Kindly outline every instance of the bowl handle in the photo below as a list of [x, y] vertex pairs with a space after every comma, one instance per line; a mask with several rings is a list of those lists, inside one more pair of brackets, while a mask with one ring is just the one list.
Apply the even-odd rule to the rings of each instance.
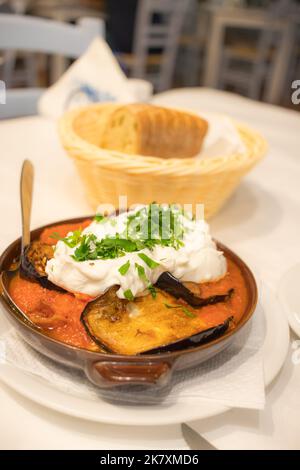
[[172, 364], [168, 362], [135, 362], [131, 361], [125, 362], [103, 361], [98, 361], [100, 362], [88, 363], [85, 372], [90, 381], [102, 388], [109, 388], [124, 385], [154, 385], [162, 387], [169, 383], [172, 373]]

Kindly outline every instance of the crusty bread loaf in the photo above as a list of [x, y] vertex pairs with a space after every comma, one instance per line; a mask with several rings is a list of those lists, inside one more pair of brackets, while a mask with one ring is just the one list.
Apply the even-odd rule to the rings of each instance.
[[75, 119], [73, 123], [73, 128], [76, 133], [80, 134], [81, 138], [87, 141], [92, 144], [99, 146], [101, 145], [101, 137], [106, 127], [110, 114], [116, 110], [120, 106], [114, 103], [106, 104], [104, 112], [100, 112], [94, 107], [90, 107], [89, 112], [84, 115], [79, 118], [81, 119]]
[[205, 135], [207, 131], [208, 126], [207, 122], [196, 115], [172, 109], [146, 104], [130, 104], [117, 107], [107, 118], [106, 124], [100, 138], [100, 146], [107, 149], [114, 150], [130, 154], [138, 154], [146, 156], [153, 156], [165, 158], [186, 158], [195, 156], [200, 150]]

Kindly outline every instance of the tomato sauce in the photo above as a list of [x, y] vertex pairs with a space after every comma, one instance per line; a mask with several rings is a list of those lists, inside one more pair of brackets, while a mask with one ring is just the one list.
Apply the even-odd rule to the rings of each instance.
[[86, 228], [92, 221], [88, 219], [78, 223], [68, 224], [63, 224], [50, 227], [44, 229], [40, 236], [40, 241], [47, 244], [52, 245], [56, 244], [58, 238], [62, 238], [66, 236], [69, 232], [77, 230]]
[[55, 339], [71, 345], [83, 348], [97, 350], [93, 342], [87, 334], [80, 320], [81, 313], [87, 303], [77, 298], [72, 294], [55, 291], [44, 288], [39, 284], [17, 276], [11, 281], [10, 288], [10, 293], [14, 301], [23, 312], [30, 318], [33, 323], [42, 328], [43, 332]]
[[225, 276], [221, 279], [217, 281], [200, 284], [201, 297], [207, 297], [220, 294], [224, 294], [233, 288], [234, 292], [232, 296], [228, 301], [221, 303], [207, 306], [198, 310], [201, 315], [201, 319], [211, 323], [212, 326], [224, 322], [227, 318], [232, 316], [234, 320], [234, 324], [238, 323], [245, 311], [248, 301], [248, 293], [244, 278], [238, 266], [231, 260], [227, 259], [228, 270]]
[[[11, 281], [10, 288], [10, 294], [13, 300], [28, 317], [48, 335], [55, 339], [74, 346], [92, 350], [99, 350], [99, 348], [90, 338], [80, 320], [81, 314], [87, 302], [84, 297], [76, 296], [70, 293], [65, 293], [47, 289], [35, 282], [17, 276]], [[91, 223], [91, 220], [86, 220], [82, 222], [73, 224], [62, 224], [44, 229], [40, 236], [40, 240], [47, 244], [53, 245], [57, 243], [57, 238], [52, 238], [53, 234], [57, 234], [60, 237], [64, 237], [71, 231], [83, 229]]]

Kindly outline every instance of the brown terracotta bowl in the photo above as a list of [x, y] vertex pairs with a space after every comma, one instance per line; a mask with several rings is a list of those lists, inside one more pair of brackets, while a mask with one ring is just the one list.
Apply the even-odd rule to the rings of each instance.
[[[4, 291], [0, 291], [0, 300], [4, 308], [3, 311], [10, 322], [17, 330], [21, 337], [36, 350], [48, 357], [64, 365], [83, 370], [90, 381], [100, 388], [109, 388], [127, 384], [151, 386], [157, 388], [163, 388], [168, 384], [174, 371], [185, 369], [198, 364], [214, 356], [229, 346], [245, 326], [251, 317], [255, 309], [257, 301], [257, 287], [253, 275], [245, 263], [234, 253], [222, 244], [217, 243], [220, 250], [238, 266], [245, 280], [248, 291], [248, 302], [244, 313], [236, 327], [210, 342], [190, 348], [158, 354], [146, 354], [134, 356], [130, 356], [106, 353], [93, 352], [80, 348], [71, 346], [47, 336], [27, 322], [19, 311], [11, 302]], [[9, 269], [14, 259], [19, 256], [21, 244], [20, 238], [15, 241], [5, 250], [0, 259], [0, 272]], [[31, 232], [31, 239], [33, 240], [39, 237], [44, 228], [59, 224], [80, 222], [88, 217], [60, 221], [37, 229]]]

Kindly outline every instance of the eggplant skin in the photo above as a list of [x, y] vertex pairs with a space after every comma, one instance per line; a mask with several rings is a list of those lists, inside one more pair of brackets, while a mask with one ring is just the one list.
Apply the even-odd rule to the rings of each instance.
[[81, 315], [81, 321], [87, 333], [93, 341], [107, 352], [113, 353], [113, 350], [103, 343], [100, 338], [95, 335], [89, 320], [90, 315], [99, 319], [108, 321], [112, 325], [121, 320], [122, 316], [126, 312], [127, 300], [119, 299], [116, 294], [116, 292], [119, 288], [119, 286], [112, 286], [106, 293], [87, 304]]
[[194, 308], [200, 308], [206, 306], [228, 301], [231, 297], [234, 292], [234, 289], [230, 289], [226, 294], [220, 295], [216, 295], [205, 298], [201, 298], [197, 296], [190, 290], [185, 286], [175, 277], [169, 272], [165, 272], [161, 274], [156, 283], [157, 287], [171, 295], [177, 299], [182, 299], [189, 305]]
[[147, 351], [141, 354], [160, 354], [168, 352], [173, 352], [198, 346], [205, 344], [220, 337], [221, 336], [226, 333], [233, 319], [232, 315], [222, 323], [216, 326], [207, 329], [201, 332], [190, 337], [165, 346], [160, 347]]
[[49, 281], [45, 271], [46, 264], [48, 260], [52, 258], [54, 254], [54, 250], [53, 246], [46, 244], [36, 240], [31, 243], [28, 247], [26, 247], [21, 258], [20, 269], [20, 276], [26, 279], [29, 279], [37, 282], [43, 287], [51, 290], [55, 290], [61, 292], [67, 292], [62, 288], [58, 286]]

